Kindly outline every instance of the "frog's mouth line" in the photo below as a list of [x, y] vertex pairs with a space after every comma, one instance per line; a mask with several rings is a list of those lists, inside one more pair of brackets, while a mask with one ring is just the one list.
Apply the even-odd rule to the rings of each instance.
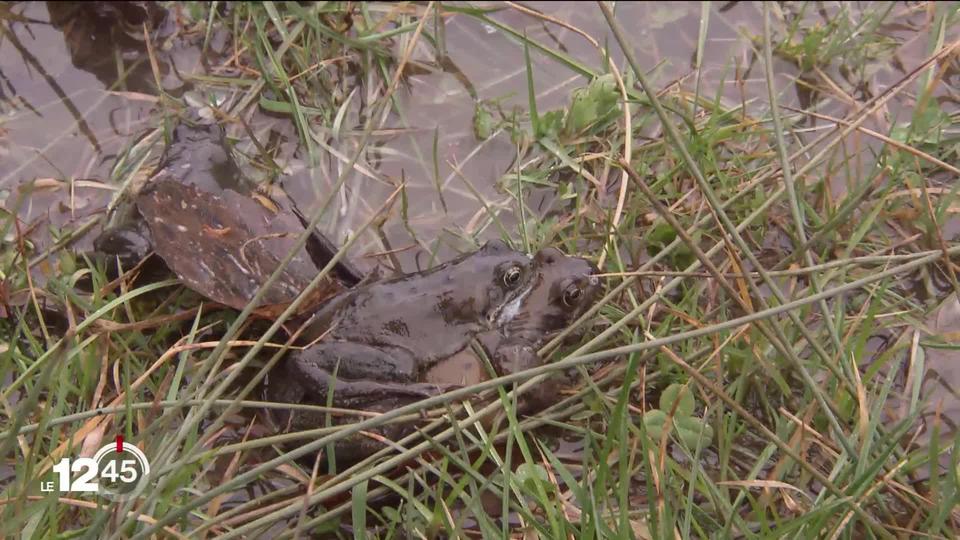
[[515, 293], [514, 297], [501, 305], [497, 310], [488, 317], [488, 322], [494, 327], [500, 327], [514, 319], [520, 310], [524, 300], [533, 289], [533, 279], [527, 286]]

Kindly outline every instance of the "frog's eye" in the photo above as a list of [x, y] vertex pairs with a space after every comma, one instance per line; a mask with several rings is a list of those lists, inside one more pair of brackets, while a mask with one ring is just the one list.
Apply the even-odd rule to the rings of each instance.
[[519, 266], [515, 266], [508, 269], [503, 275], [503, 281], [506, 286], [510, 287], [514, 286], [519, 283], [522, 276], [522, 270]]
[[570, 307], [574, 307], [577, 302], [583, 295], [583, 290], [579, 287], [575, 285], [572, 285], [566, 289], [563, 294], [563, 301], [566, 306]]

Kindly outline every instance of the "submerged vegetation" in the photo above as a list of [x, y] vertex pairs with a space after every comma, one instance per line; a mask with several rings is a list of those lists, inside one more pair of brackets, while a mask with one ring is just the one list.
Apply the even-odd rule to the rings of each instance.
[[[692, 57], [677, 73], [651, 61], [651, 29], [669, 29], [680, 20], [662, 6], [600, 3], [545, 14], [519, 4], [266, 3], [172, 3], [164, 26], [130, 25], [144, 49], [135, 60], [117, 51], [112, 93], [151, 104], [152, 115], [110, 161], [110, 178], [83, 179], [119, 205], [127, 186], [149, 174], [177, 118], [194, 115], [224, 124], [246, 175], [265, 186], [284, 185], [350, 258], [406, 270], [430, 266], [497, 236], [530, 253], [547, 245], [593, 260], [604, 273], [607, 294], [569, 332], [543, 348], [544, 366], [454, 391], [351, 424], [275, 436], [264, 428], [258, 384], [284, 351], [280, 319], [254, 320], [254, 304], [239, 312], [211, 307], [173, 279], [110, 281], [103, 263], [76, 247], [107, 220], [103, 211], [61, 225], [20, 218], [44, 189], [72, 195], [77, 177], [39, 178], [4, 188], [0, 347], [3, 478], [0, 534], [5, 537], [278, 537], [309, 536], [606, 538], [729, 537], [955, 537], [960, 527], [960, 464], [953, 450], [956, 396], [928, 405], [940, 393], [926, 378], [935, 354], [956, 351], [956, 329], [940, 324], [958, 303], [960, 13], [956, 4], [765, 3], [754, 8], [751, 28], [731, 24], [728, 4], [688, 4], [675, 8], [697, 22]], [[39, 490], [59, 458], [91, 454], [120, 434], [150, 457], [151, 483], [138, 497], [118, 501]], [[421, 419], [425, 428], [358, 464], [338, 463], [332, 443], [387, 422]], [[515, 397], [551, 376], [565, 380], [556, 404], [535, 416], [518, 415]], [[715, 26], [741, 41], [747, 54], [711, 61]], [[7, 51], [25, 17], [14, 6], [1, 9], [0, 50]], [[196, 69], [171, 69], [176, 52], [198, 51]], [[10, 118], [32, 113], [20, 101], [3, 104]], [[515, 91], [492, 95], [496, 80], [513, 79]], [[449, 81], [469, 106], [451, 110]], [[139, 69], [153, 85], [134, 84]]]

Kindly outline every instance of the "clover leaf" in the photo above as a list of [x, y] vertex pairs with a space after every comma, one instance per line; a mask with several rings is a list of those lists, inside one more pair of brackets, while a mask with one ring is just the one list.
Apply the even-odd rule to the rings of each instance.
[[[681, 384], [672, 384], [661, 393], [659, 408], [647, 411], [642, 418], [647, 431], [655, 441], [661, 438], [665, 427], [681, 441], [687, 448], [695, 448], [701, 437], [707, 442], [711, 441], [713, 437], [713, 428], [702, 419], [693, 415], [695, 407], [695, 399], [689, 386]], [[667, 427], [667, 419], [672, 410], [672, 424]]]

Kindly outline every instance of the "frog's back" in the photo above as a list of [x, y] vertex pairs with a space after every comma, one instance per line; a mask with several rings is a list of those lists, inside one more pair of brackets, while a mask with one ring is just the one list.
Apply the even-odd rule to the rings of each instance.
[[342, 314], [333, 331], [333, 337], [338, 340], [367, 343], [371, 345], [395, 347], [407, 350], [422, 359], [450, 355], [462, 349], [469, 337], [480, 330], [484, 310], [483, 300], [470, 295], [454, 294], [450, 289], [449, 276], [439, 273], [375, 283], [354, 292], [352, 300]]
[[[339, 314], [331, 332], [333, 339], [402, 348], [423, 360], [445, 357], [463, 349], [474, 334], [488, 327], [497, 309], [529, 281], [531, 262], [525, 254], [511, 250], [501, 243], [489, 243], [476, 252], [465, 255], [430, 270], [363, 286], [351, 292], [352, 298], [338, 307]], [[504, 274], [516, 270], [515, 282], [504, 284]]]

